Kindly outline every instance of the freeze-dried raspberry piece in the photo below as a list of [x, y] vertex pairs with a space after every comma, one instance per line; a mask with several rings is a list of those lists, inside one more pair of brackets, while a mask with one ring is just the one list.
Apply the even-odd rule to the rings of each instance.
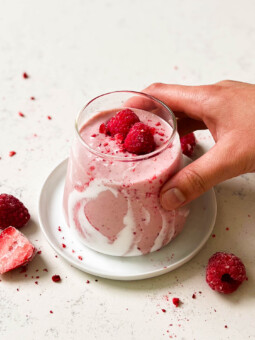
[[117, 134], [117, 133], [122, 135], [124, 139], [132, 126], [136, 123], [140, 121], [138, 117], [132, 110], [128, 109], [125, 109], [120, 111], [107, 122], [106, 131], [109, 135], [113, 136]]
[[191, 157], [193, 153], [194, 149], [194, 148], [196, 145], [196, 141], [194, 133], [190, 133], [180, 138], [182, 151], [185, 156]]
[[33, 258], [36, 253], [36, 249], [23, 234], [13, 227], [7, 227], [0, 235], [0, 275], [11, 270], [27, 264]]
[[61, 281], [61, 277], [58, 275], [53, 275], [52, 278], [53, 283], [54, 282], [58, 282]]
[[178, 307], [180, 302], [179, 298], [173, 298], [172, 301], [175, 306]]
[[4, 229], [10, 226], [17, 227], [15, 228], [20, 228], [24, 226], [29, 220], [30, 219], [30, 215], [26, 207], [18, 199], [11, 195], [5, 194], [1, 194], [0, 197], [0, 229]]
[[228, 294], [234, 292], [246, 278], [246, 272], [245, 267], [241, 260], [238, 257], [231, 253], [217, 252], [210, 258], [206, 270], [206, 281], [211, 288], [216, 291], [221, 293]]
[[103, 123], [102, 123], [99, 128], [99, 132], [105, 134], [106, 134], [106, 125]]

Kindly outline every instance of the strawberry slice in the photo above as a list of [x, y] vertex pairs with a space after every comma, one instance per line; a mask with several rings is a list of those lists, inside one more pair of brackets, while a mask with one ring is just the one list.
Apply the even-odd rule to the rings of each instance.
[[36, 252], [36, 249], [24, 235], [15, 228], [10, 226], [3, 231], [0, 235], [0, 274], [6, 273], [11, 270], [27, 264], [34, 256]]

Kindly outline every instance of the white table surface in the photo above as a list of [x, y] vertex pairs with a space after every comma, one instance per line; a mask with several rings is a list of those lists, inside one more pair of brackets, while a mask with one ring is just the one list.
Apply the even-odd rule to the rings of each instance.
[[[133, 282], [121, 282], [93, 277], [74, 268], [55, 254], [44, 238], [38, 224], [37, 201], [42, 183], [51, 169], [68, 155], [73, 133], [74, 118], [79, 109], [89, 100], [99, 94], [113, 90], [127, 89], [140, 90], [153, 82], [196, 84], [212, 83], [222, 79], [232, 79], [254, 82], [255, 66], [255, 0], [232, 1], [210, 0], [191, 1], [185, 0], [130, 1], [54, 0], [35, 1], [29, 0], [0, 0], [0, 191], [12, 194], [20, 198], [29, 209], [32, 219], [22, 230], [42, 252], [30, 265], [26, 277], [17, 270], [2, 276], [0, 284], [0, 339], [121, 339], [125, 340], [142, 339], [255, 339], [255, 292], [254, 288], [255, 272], [255, 185], [254, 174], [245, 175], [218, 185], [216, 189], [218, 212], [214, 233], [200, 253], [191, 261], [173, 272], [156, 278]], [[230, 296], [223, 296], [211, 290], [205, 282], [205, 267], [210, 256], [217, 251], [230, 251], [241, 257], [246, 266], [249, 280], [243, 284], [237, 292]], [[200, 133], [196, 134], [200, 143], [197, 154], [213, 145], [209, 133]], [[171, 302], [172, 297], [179, 297], [183, 304], [177, 309]], [[52, 282], [51, 277], [54, 273], [62, 276], [62, 282], [58, 284]], [[22, 79], [22, 72], [28, 72], [30, 79]], [[8, 157], [11, 150], [18, 152], [14, 157]], [[24, 118], [18, 116], [19, 110], [25, 114]], [[195, 291], [198, 298], [191, 299]]]

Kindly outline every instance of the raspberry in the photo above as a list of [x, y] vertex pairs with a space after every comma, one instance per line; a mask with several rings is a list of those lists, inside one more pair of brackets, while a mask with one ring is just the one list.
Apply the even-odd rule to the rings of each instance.
[[4, 229], [10, 226], [17, 227], [15, 228], [20, 228], [24, 226], [29, 220], [30, 219], [30, 215], [26, 207], [18, 199], [11, 195], [5, 194], [1, 194], [0, 197], [0, 229]]
[[36, 249], [23, 234], [13, 227], [7, 227], [0, 235], [0, 275], [11, 270], [25, 265], [33, 258], [36, 253]]
[[153, 135], [152, 135], [150, 127], [140, 122], [135, 124], [134, 125], [130, 130], [126, 138], [124, 143], [124, 147], [128, 152], [133, 153], [138, 155], [150, 153], [150, 152], [154, 151], [156, 146], [155, 143]]
[[136, 114], [131, 110], [129, 109], [125, 109], [121, 111], [120, 111], [108, 121], [107, 126], [107, 131], [106, 131], [109, 135], [113, 136], [118, 133], [122, 135], [124, 139], [132, 126], [136, 123], [140, 121]]
[[241, 260], [233, 254], [229, 253], [221, 252], [217, 252], [210, 258], [206, 270], [206, 281], [211, 288], [216, 291], [224, 294], [228, 294], [234, 292], [246, 278], [246, 272], [245, 267]]
[[180, 138], [182, 151], [185, 156], [191, 157], [193, 153], [195, 145], [196, 145], [196, 141], [194, 133], [190, 133]]

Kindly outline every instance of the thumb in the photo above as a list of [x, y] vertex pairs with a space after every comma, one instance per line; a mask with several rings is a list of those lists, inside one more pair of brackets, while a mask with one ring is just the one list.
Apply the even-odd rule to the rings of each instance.
[[230, 152], [230, 144], [228, 148], [225, 143], [219, 141], [214, 147], [201, 157], [192, 163], [185, 167], [172, 177], [169, 181], [165, 183], [161, 190], [160, 199], [162, 207], [168, 210], [173, 210], [188, 203], [201, 195], [215, 185], [225, 180], [239, 175], [241, 172], [239, 157], [233, 157], [233, 152]]

